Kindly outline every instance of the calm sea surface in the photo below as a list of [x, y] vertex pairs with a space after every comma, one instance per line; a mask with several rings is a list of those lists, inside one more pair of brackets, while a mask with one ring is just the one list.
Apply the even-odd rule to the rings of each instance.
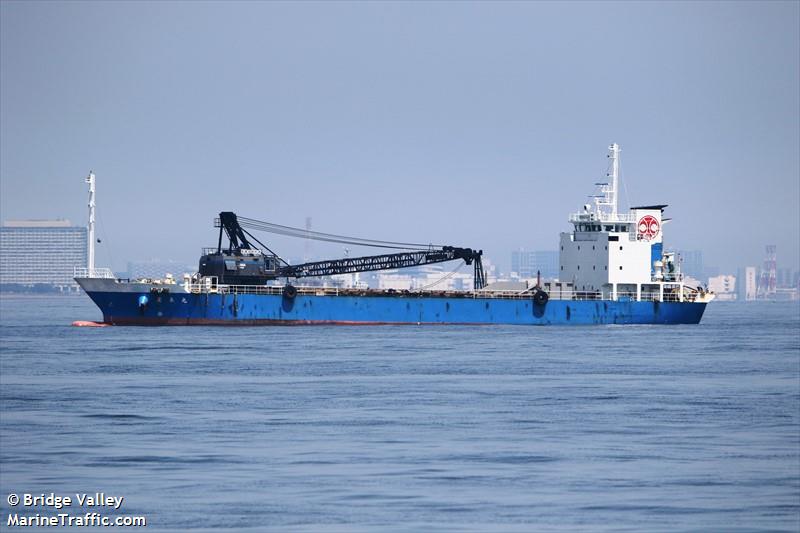
[[[8, 493], [70, 495], [100, 492], [126, 498], [117, 514], [146, 516], [147, 530], [436, 531], [666, 530], [673, 531], [800, 531], [800, 305], [796, 303], [711, 304], [700, 326], [482, 327], [457, 326], [210, 328], [76, 328], [69, 325], [75, 319], [101, 319], [88, 297], [3, 297], [0, 301], [0, 484], [3, 530], [9, 513], [55, 515], [49, 508], [9, 507]], [[86, 514], [73, 504], [71, 514]]]

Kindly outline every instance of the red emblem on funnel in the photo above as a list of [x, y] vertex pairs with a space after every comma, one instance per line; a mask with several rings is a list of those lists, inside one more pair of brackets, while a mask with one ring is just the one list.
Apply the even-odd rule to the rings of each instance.
[[654, 238], [658, 235], [660, 228], [660, 223], [656, 218], [650, 215], [646, 215], [638, 221], [638, 235], [640, 239], [646, 240], [650, 240]]

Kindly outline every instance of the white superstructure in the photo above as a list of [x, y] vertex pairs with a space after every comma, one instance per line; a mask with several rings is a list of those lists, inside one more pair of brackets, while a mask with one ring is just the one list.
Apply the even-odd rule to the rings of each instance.
[[594, 197], [594, 205], [586, 203], [581, 211], [570, 215], [569, 220], [574, 226], [574, 231], [561, 233], [560, 240], [559, 281], [569, 283], [576, 292], [601, 299], [664, 300], [666, 292], [668, 299], [682, 300], [690, 294], [692, 300], [710, 299], [710, 295], [693, 288], [685, 287], [674, 254], [663, 252], [662, 230], [664, 205], [632, 207], [627, 213], [618, 213], [619, 146], [613, 143], [609, 148], [610, 164], [606, 182], [597, 183], [600, 194]]

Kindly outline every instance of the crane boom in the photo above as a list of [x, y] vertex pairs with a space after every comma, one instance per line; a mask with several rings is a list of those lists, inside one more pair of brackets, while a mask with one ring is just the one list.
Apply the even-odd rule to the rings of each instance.
[[[474, 265], [474, 287], [481, 290], [486, 284], [481, 258], [483, 251], [451, 246], [431, 246], [424, 250], [411, 250], [396, 253], [310, 262], [293, 265], [289, 265], [241, 226], [234, 212], [222, 212], [214, 225], [220, 228], [217, 248], [205, 250], [200, 260], [200, 276], [216, 276], [220, 283], [249, 284], [261, 284], [277, 278], [300, 278], [412, 267], [462, 259], [467, 265]], [[248, 237], [263, 247], [269, 254], [252, 245]], [[228, 237], [228, 247], [223, 247], [222, 238], [225, 233]], [[396, 248], [398, 243], [385, 243], [387, 248]], [[375, 244], [383, 241], [368, 241]]]
[[461, 259], [467, 264], [475, 264], [476, 275], [479, 271], [481, 276], [476, 276], [476, 288], [482, 288], [485, 282], [481, 282], [480, 287], [477, 280], [483, 280], [483, 271], [481, 261], [482, 252], [467, 248], [445, 246], [440, 248], [433, 248], [427, 251], [416, 251], [370, 256], [319, 261], [281, 267], [277, 269], [278, 277], [291, 277], [296, 278], [316, 276], [323, 276], [411, 267], [444, 262]]

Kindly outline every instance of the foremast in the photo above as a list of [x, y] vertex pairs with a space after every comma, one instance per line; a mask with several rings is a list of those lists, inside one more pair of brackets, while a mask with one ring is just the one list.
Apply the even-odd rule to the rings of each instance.
[[96, 221], [95, 212], [95, 188], [96, 186], [95, 175], [91, 170], [88, 175], [84, 180], [89, 186], [88, 191], [88, 214], [87, 237], [87, 258], [86, 267], [74, 267], [74, 277], [77, 281], [80, 278], [114, 278], [113, 274], [109, 268], [95, 268], [95, 225]]
[[89, 213], [88, 222], [87, 265], [87, 269], [89, 277], [93, 277], [93, 273], [95, 268], [95, 176], [91, 170], [85, 179], [85, 183], [89, 184], [88, 201], [88, 209]]

